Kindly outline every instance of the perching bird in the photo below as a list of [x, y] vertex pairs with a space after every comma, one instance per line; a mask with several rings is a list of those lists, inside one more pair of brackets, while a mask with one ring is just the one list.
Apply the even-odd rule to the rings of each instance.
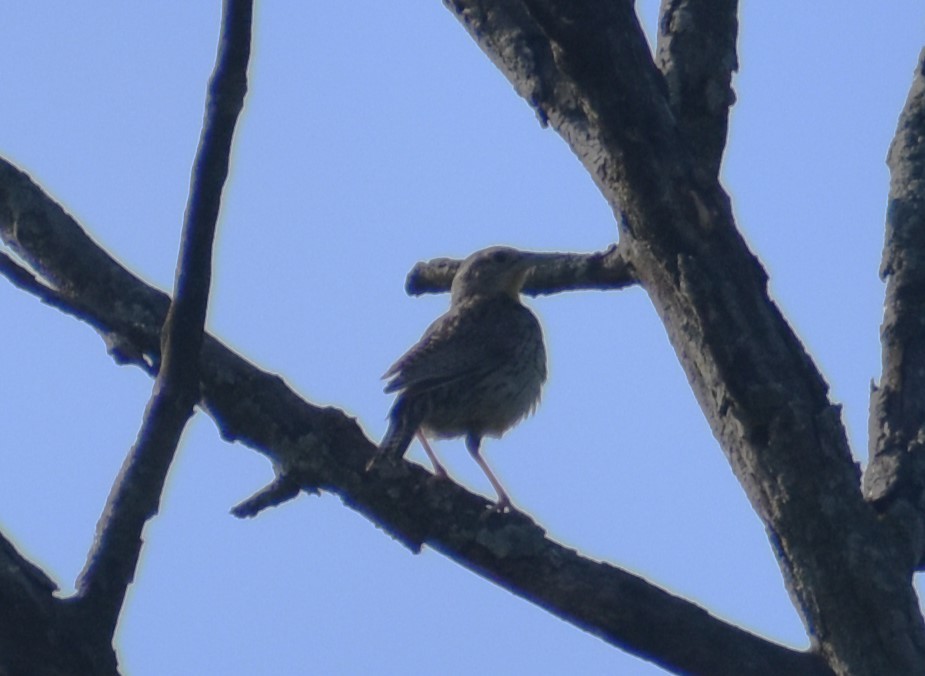
[[511, 505], [510, 499], [480, 454], [481, 439], [486, 435], [498, 437], [534, 410], [547, 375], [545, 347], [541, 327], [535, 315], [520, 302], [519, 295], [529, 268], [544, 256], [503, 247], [493, 247], [472, 254], [460, 266], [451, 284], [451, 304], [449, 310], [430, 325], [420, 340], [390, 367], [383, 377], [389, 379], [385, 392], [399, 392], [390, 413], [390, 426], [379, 448], [379, 457], [402, 458], [415, 434], [420, 439], [438, 475], [447, 475], [427, 443], [425, 436], [446, 438], [465, 435], [467, 449], [485, 473], [498, 494], [497, 509], [502, 510]]

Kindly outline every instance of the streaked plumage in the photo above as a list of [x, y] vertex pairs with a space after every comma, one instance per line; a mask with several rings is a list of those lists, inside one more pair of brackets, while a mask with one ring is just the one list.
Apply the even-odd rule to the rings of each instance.
[[390, 367], [383, 377], [389, 379], [385, 392], [399, 392], [390, 414], [390, 427], [380, 446], [380, 455], [395, 459], [403, 456], [415, 434], [419, 435], [438, 473], [445, 473], [423, 437], [428, 436], [442, 438], [465, 436], [467, 448], [485, 472], [498, 493], [498, 508], [511, 505], [507, 495], [479, 454], [482, 436], [499, 436], [535, 409], [547, 374], [545, 349], [541, 327], [535, 315], [520, 302], [519, 295], [527, 270], [543, 256], [502, 247], [493, 247], [473, 254], [462, 263], [451, 286], [451, 306], [447, 312], [430, 325], [420, 340]]

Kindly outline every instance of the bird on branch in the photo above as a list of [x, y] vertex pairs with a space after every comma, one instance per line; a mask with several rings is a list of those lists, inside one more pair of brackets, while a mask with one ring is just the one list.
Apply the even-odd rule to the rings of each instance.
[[483, 436], [499, 437], [536, 409], [547, 373], [544, 337], [537, 317], [519, 301], [524, 280], [531, 267], [548, 255], [518, 251], [507, 247], [493, 247], [473, 253], [461, 264], [452, 282], [450, 309], [430, 325], [420, 340], [389, 368], [382, 378], [389, 379], [384, 391], [399, 393], [390, 411], [390, 425], [370, 466], [383, 457], [395, 462], [403, 457], [415, 435], [419, 438], [438, 476], [448, 476], [426, 439], [465, 436], [466, 447], [497, 492], [496, 510], [511, 508], [511, 500], [479, 452]]

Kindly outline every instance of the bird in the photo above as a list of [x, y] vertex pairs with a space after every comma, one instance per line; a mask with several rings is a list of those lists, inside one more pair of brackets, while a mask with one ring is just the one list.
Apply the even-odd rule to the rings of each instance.
[[398, 393], [389, 413], [389, 427], [369, 467], [383, 457], [395, 461], [403, 457], [415, 435], [420, 440], [438, 476], [448, 476], [426, 439], [465, 436], [465, 446], [497, 492], [496, 510], [503, 511], [513, 507], [510, 498], [479, 452], [484, 436], [499, 437], [537, 408], [547, 375], [547, 360], [542, 328], [535, 314], [521, 303], [520, 296], [528, 270], [549, 254], [526, 252], [497, 245], [474, 253], [462, 262], [452, 282], [450, 308], [427, 328], [422, 337], [384, 373], [386, 393]]

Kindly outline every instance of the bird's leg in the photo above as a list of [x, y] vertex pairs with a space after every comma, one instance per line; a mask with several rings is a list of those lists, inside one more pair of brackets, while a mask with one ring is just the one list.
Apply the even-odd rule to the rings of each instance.
[[448, 475], [445, 469], [439, 461], [436, 455], [430, 446], [423, 433], [419, 428], [416, 434], [433, 466], [434, 474], [441, 478], [447, 478]]
[[514, 509], [509, 497], [479, 452], [481, 439], [478, 435], [469, 434], [466, 438], [466, 445], [467, 449], [489, 480], [496, 491], [498, 497], [495, 507], [495, 511], [502, 512], [508, 509]]

